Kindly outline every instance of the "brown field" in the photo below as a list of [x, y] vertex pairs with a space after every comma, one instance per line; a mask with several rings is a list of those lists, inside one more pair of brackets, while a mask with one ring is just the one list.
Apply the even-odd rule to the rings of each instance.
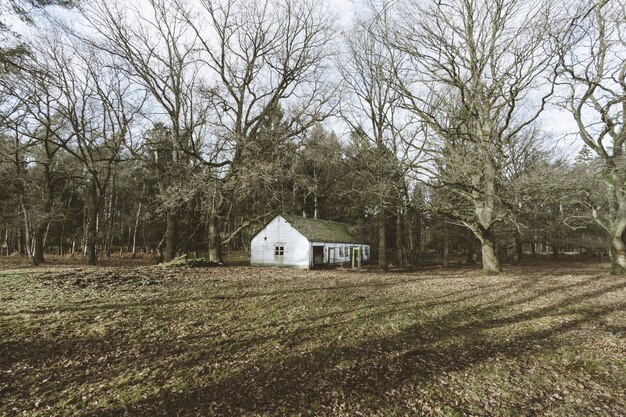
[[161, 415], [184, 416], [420, 416], [622, 416], [626, 414], [626, 278], [607, 275], [608, 265], [585, 263], [538, 264], [507, 268], [501, 276], [483, 276], [477, 268], [433, 269], [411, 272], [302, 271], [287, 269], [238, 267], [164, 269], [158, 266], [103, 266], [95, 268], [73, 265], [59, 265], [31, 268], [4, 260], [0, 281], [0, 416], [32, 416]]

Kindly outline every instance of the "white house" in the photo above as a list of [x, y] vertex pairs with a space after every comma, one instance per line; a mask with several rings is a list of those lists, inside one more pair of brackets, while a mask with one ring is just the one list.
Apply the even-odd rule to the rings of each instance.
[[355, 229], [348, 224], [291, 215], [279, 215], [274, 218], [260, 231], [253, 238], [251, 242], [251, 265], [262, 266], [290, 266], [308, 269], [316, 266], [338, 264], [349, 264], [360, 257], [363, 262], [369, 260], [370, 254], [370, 246], [357, 236]]

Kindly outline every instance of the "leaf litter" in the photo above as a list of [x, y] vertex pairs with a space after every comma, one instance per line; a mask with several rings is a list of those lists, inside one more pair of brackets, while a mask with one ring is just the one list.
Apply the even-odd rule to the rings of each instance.
[[0, 415], [47, 416], [51, 415], [308, 416], [537, 416], [624, 416], [626, 398], [626, 279], [598, 273], [598, 264], [539, 266], [512, 267], [500, 276], [483, 276], [475, 269], [437, 269], [413, 272], [302, 271], [289, 269], [237, 267], [208, 268], [143, 266], [137, 267], [32, 268], [0, 272]]

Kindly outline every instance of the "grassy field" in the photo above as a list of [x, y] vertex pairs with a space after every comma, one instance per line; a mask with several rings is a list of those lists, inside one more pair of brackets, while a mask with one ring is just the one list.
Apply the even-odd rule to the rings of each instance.
[[433, 269], [415, 272], [304, 271], [251, 267], [165, 269], [155, 266], [86, 268], [62, 266], [0, 270], [0, 416], [126, 415], [131, 416], [240, 416], [405, 416], [432, 415], [459, 416], [622, 416], [626, 414], [626, 278], [606, 275], [607, 265], [573, 263], [568, 264], [509, 267], [501, 277], [482, 276], [477, 269]]

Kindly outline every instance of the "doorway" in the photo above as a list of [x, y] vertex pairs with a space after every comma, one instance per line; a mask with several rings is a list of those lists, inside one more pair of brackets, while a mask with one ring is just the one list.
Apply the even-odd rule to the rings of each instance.
[[328, 263], [331, 264], [335, 263], [336, 262], [335, 255], [335, 248], [328, 248]]
[[324, 264], [324, 247], [322, 246], [313, 246], [313, 266], [320, 265]]

